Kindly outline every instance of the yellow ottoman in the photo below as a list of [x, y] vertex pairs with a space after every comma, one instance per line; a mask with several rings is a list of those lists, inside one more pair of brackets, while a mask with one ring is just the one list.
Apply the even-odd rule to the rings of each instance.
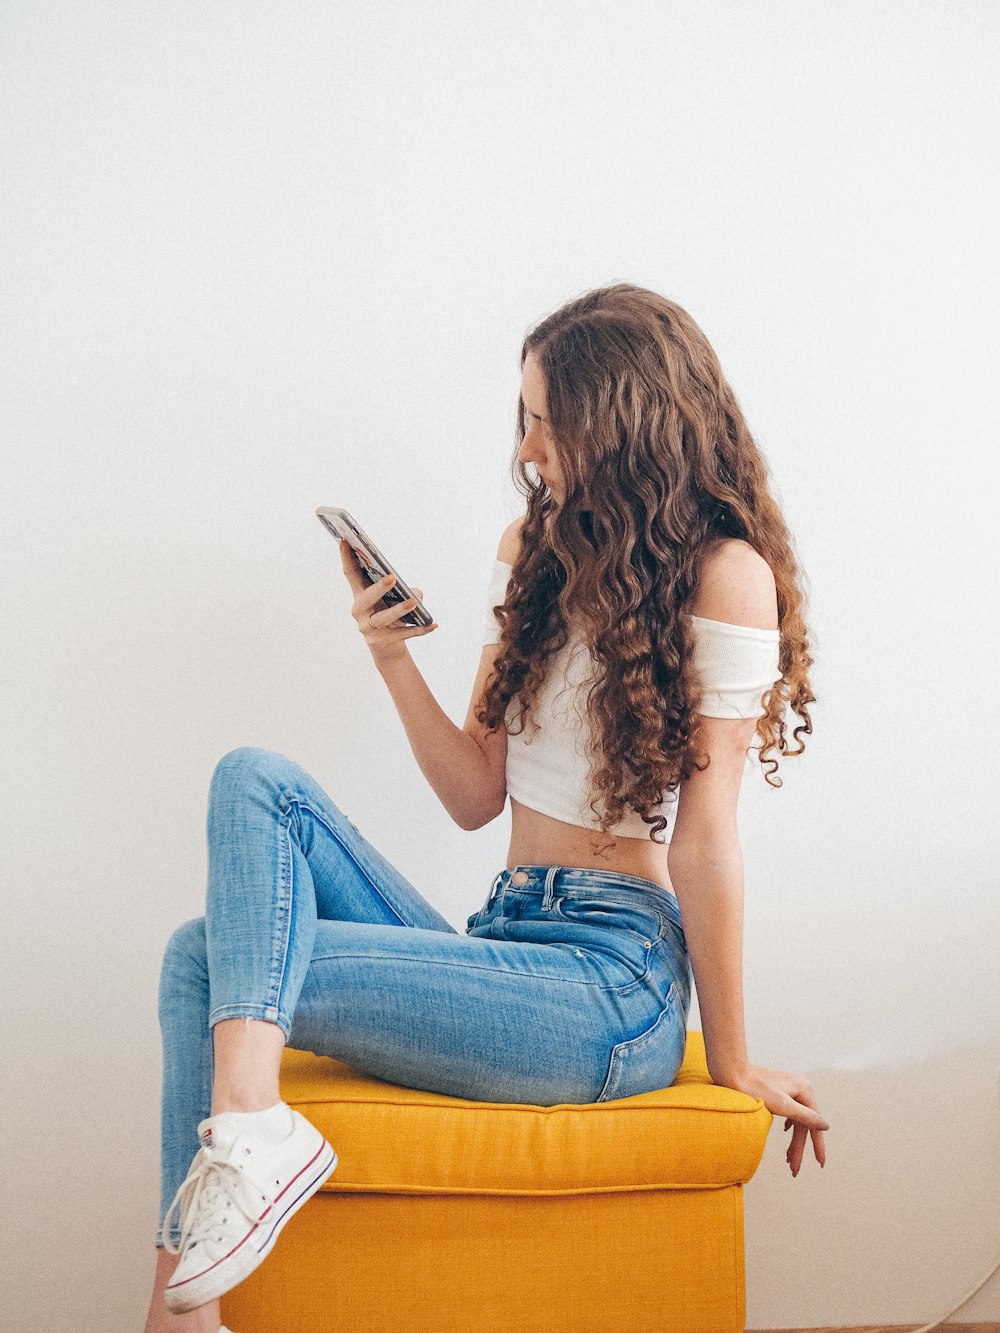
[[740, 1333], [746, 1323], [742, 1189], [760, 1162], [773, 1117], [761, 1100], [711, 1083], [701, 1031], [689, 1031], [684, 1061], [671, 1088], [609, 1102], [546, 1107], [473, 1101], [399, 1087], [327, 1058], [286, 1048], [282, 1068], [282, 1095], [324, 1133], [339, 1154], [339, 1167], [317, 1195], [290, 1221], [264, 1265], [222, 1300], [222, 1322], [236, 1333], [642, 1333]]

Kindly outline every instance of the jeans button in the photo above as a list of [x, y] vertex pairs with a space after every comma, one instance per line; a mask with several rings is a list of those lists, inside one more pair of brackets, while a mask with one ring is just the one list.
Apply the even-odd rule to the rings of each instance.
[[529, 877], [528, 873], [523, 871], [517, 871], [512, 876], [510, 882], [517, 885], [523, 885], [528, 881]]

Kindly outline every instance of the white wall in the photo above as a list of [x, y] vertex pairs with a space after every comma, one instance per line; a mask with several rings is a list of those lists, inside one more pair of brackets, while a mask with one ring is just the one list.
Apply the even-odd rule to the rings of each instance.
[[[830, 1124], [827, 1167], [789, 1176], [780, 1119], [746, 1195], [748, 1327], [922, 1321], [946, 1310], [997, 1258], [1000, 907], [993, 821], [997, 796], [996, 571], [997, 271], [997, 6], [983, 3], [571, 4], [8, 3], [2, 7], [3, 351], [2, 380], [5, 1122], [3, 1327], [17, 1333], [141, 1328], [151, 1279], [158, 1176], [159, 1036], [154, 1003], [163, 944], [175, 924], [203, 910], [206, 788], [216, 759], [241, 743], [276, 747], [307, 766], [379, 846], [460, 928], [505, 860], [509, 815], [473, 835], [455, 828], [420, 775], [390, 700], [355, 629], [336, 547], [312, 514], [318, 504], [346, 504], [421, 588], [441, 627], [412, 651], [445, 710], [463, 720], [496, 540], [519, 503], [507, 476], [523, 333], [561, 301], [606, 281], [639, 281], [679, 300], [706, 329], [766, 454], [808, 575], [818, 701], [804, 758], [783, 761], [780, 793], [749, 769], [741, 813], [746, 869], [746, 1006], [751, 1059], [808, 1075]], [[961, 1311], [965, 1319], [1000, 1318], [998, 1279]]]

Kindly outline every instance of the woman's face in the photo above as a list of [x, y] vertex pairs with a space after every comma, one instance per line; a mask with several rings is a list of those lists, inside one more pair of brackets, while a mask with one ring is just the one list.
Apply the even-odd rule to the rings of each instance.
[[530, 351], [526, 356], [522, 372], [521, 396], [525, 413], [526, 432], [517, 455], [518, 460], [525, 464], [534, 463], [540, 478], [549, 490], [558, 505], [564, 497], [563, 478], [552, 439], [548, 417], [546, 386], [544, 377], [533, 355]]

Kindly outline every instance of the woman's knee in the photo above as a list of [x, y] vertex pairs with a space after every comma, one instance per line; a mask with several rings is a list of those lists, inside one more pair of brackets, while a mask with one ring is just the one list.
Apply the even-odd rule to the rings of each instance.
[[276, 752], [262, 747], [242, 746], [230, 750], [219, 759], [212, 774], [211, 785], [212, 791], [216, 792], [223, 787], [243, 787], [263, 773], [272, 771], [276, 763], [287, 763], [288, 759]]
[[159, 1001], [161, 1015], [171, 996], [193, 984], [206, 986], [208, 979], [207, 948], [205, 916], [201, 916], [183, 923], [175, 929], [168, 940], [164, 951], [160, 982]]
[[209, 804], [226, 803], [227, 798], [238, 797], [250, 791], [263, 789], [272, 796], [276, 796], [288, 788], [302, 786], [310, 781], [309, 776], [298, 763], [282, 753], [263, 747], [241, 746], [228, 751], [217, 762], [210, 783]]
[[277, 803], [283, 814], [301, 798], [327, 806], [333, 806], [331, 798], [318, 785], [313, 777], [296, 761], [279, 752], [262, 747], [242, 746], [227, 752], [217, 763], [212, 776], [209, 795], [209, 834], [213, 829], [213, 818], [227, 822], [244, 803], [251, 794], [269, 808]]

